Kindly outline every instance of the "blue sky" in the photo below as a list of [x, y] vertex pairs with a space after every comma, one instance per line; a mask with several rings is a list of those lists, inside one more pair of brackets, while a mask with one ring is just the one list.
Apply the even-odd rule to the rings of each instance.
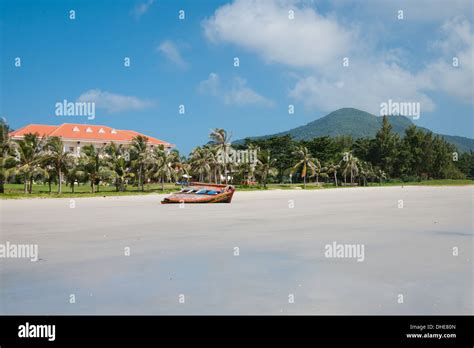
[[[422, 115], [415, 123], [441, 133], [473, 137], [473, 1], [295, 1], [291, 0], [181, 1], [146, 0], [140, 1], [21, 1], [3, 0], [0, 18], [2, 36], [1, 101], [0, 112], [14, 129], [30, 123], [59, 124], [67, 122], [101, 124], [121, 129], [131, 129], [175, 143], [180, 151], [187, 155], [195, 146], [208, 142], [209, 129], [219, 127], [230, 131], [234, 139], [283, 131], [309, 122], [341, 107], [355, 107], [377, 114], [381, 104], [389, 99], [402, 102], [420, 102]], [[95, 120], [82, 116], [55, 116], [55, 103], [64, 101], [93, 100], [97, 108]], [[131, 67], [124, 67], [124, 57], [131, 58]], [[287, 114], [290, 103], [295, 106], [295, 114]], [[178, 113], [179, 104], [185, 105], [185, 115]], [[178, 19], [179, 10], [185, 10], [185, 20]], [[453, 68], [452, 57], [458, 57], [459, 66]], [[15, 67], [15, 57], [21, 57], [21, 67]], [[349, 67], [342, 66], [343, 57], [349, 58]], [[69, 19], [69, 10], [75, 10], [76, 19]], [[240, 58], [240, 67], [234, 67], [234, 57]], [[294, 18], [289, 18], [289, 10], [294, 10]]]

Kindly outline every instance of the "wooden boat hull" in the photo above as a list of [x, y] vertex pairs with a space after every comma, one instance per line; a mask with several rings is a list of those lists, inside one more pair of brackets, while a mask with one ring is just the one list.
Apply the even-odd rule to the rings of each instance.
[[224, 185], [213, 184], [195, 183], [191, 183], [188, 189], [195, 189], [220, 190], [223, 192], [216, 194], [212, 195], [191, 193], [180, 193], [182, 192], [175, 193], [165, 198], [160, 202], [163, 204], [178, 204], [182, 203], [186, 204], [207, 203], [231, 203], [233, 195], [235, 190], [232, 186]]

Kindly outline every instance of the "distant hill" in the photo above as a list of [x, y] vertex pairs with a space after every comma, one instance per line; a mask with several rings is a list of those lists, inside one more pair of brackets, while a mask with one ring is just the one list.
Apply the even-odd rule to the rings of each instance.
[[[360, 110], [352, 108], [342, 108], [307, 124], [287, 131], [265, 136], [255, 137], [250, 137], [256, 139], [262, 139], [277, 136], [290, 135], [296, 140], [309, 140], [315, 137], [328, 136], [334, 137], [344, 135], [352, 136], [355, 139], [363, 137], [374, 137], [377, 132], [380, 128], [382, 123], [382, 118]], [[460, 152], [474, 150], [474, 139], [458, 136], [443, 135], [439, 134], [448, 142], [456, 146]], [[405, 135], [405, 129], [415, 124], [410, 119], [404, 116], [389, 116], [389, 120], [393, 128], [393, 131], [401, 136]], [[243, 139], [233, 142], [236, 143], [243, 143]], [[428, 128], [418, 127], [428, 132]]]

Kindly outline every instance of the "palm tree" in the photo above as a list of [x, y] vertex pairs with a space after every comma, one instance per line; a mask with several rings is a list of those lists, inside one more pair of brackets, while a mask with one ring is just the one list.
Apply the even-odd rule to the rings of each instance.
[[165, 181], [168, 181], [177, 177], [178, 170], [177, 167], [181, 168], [181, 166], [177, 166], [177, 163], [180, 163], [179, 153], [177, 151], [173, 151], [168, 153], [163, 146], [158, 146], [153, 149], [152, 154], [153, 160], [154, 158], [152, 171], [153, 173], [153, 177], [161, 181], [161, 189], [164, 190], [164, 185]]
[[151, 161], [150, 151], [148, 147], [148, 138], [140, 135], [133, 138], [131, 146], [131, 150], [135, 158], [132, 162], [137, 171], [138, 185], [138, 189], [144, 191], [144, 183], [146, 179], [146, 173], [147, 167]]
[[104, 163], [104, 147], [96, 148], [92, 145], [87, 145], [82, 148], [82, 153], [80, 161], [88, 178], [91, 186], [91, 192], [95, 194], [95, 185], [99, 182]]
[[337, 173], [340, 167], [340, 165], [337, 165], [332, 163], [328, 165], [326, 172], [329, 174], [333, 173], [335, 182], [336, 187], [338, 186], [337, 175]]
[[301, 176], [304, 181], [304, 188], [306, 188], [306, 180], [307, 176], [311, 176], [315, 174], [316, 168], [315, 160], [317, 161], [311, 154], [306, 147], [302, 146], [293, 154], [298, 157], [299, 161], [293, 167], [291, 173], [293, 174], [301, 169]]
[[190, 166], [186, 161], [186, 157], [184, 156], [180, 156], [179, 152], [176, 150], [174, 150], [170, 152], [173, 156], [172, 161], [172, 165], [176, 173], [176, 178], [178, 179], [184, 176], [188, 179], [190, 176]]
[[227, 156], [225, 156], [228, 152], [230, 145], [230, 137], [224, 129], [216, 128], [211, 130], [211, 132], [209, 135], [210, 139], [214, 142], [214, 145], [221, 154], [224, 154], [224, 163], [222, 163], [224, 170], [225, 179], [225, 183], [228, 184], [228, 173]]
[[66, 178], [66, 182], [69, 183], [69, 184], [71, 188], [71, 192], [74, 193], [75, 191], [75, 183], [78, 182], [78, 183], [84, 180], [86, 176], [86, 174], [82, 167], [79, 165], [77, 159], [75, 159], [73, 163], [71, 160], [72, 167], [67, 171]]
[[44, 160], [44, 148], [45, 140], [39, 137], [39, 134], [25, 134], [24, 138], [16, 143], [11, 144], [16, 156], [17, 163], [16, 172], [24, 175], [24, 193], [32, 193], [32, 186], [34, 177], [40, 174], [45, 174], [45, 171], [39, 166]]
[[256, 173], [259, 177], [262, 184], [263, 183], [264, 188], [266, 188], [267, 180], [270, 173], [275, 170], [274, 165], [276, 163], [276, 159], [272, 158], [271, 157], [269, 152], [267, 151], [262, 151], [258, 153], [258, 160], [256, 166]]
[[10, 128], [3, 118], [0, 122], [0, 193], [4, 193], [4, 183], [8, 177], [10, 172], [14, 172], [15, 168], [6, 168], [10, 166], [6, 163], [14, 159], [13, 158], [12, 154], [16, 143], [9, 137]]
[[132, 176], [132, 173], [130, 173], [127, 161], [127, 154], [126, 150], [122, 144], [118, 145], [113, 142], [106, 146], [105, 151], [108, 161], [107, 161], [109, 166], [114, 173], [114, 182], [116, 187], [116, 191], [125, 191], [125, 183], [127, 178]]
[[64, 145], [60, 137], [54, 136], [49, 138], [48, 139], [46, 145], [47, 153], [46, 157], [51, 163], [55, 170], [57, 174], [58, 180], [58, 193], [62, 193], [62, 187], [63, 175], [67, 170], [68, 165], [69, 165], [71, 160], [72, 154], [64, 150]]
[[375, 177], [380, 180], [379, 181], [380, 186], [382, 184], [382, 180], [386, 179], [387, 177], [386, 173], [383, 170], [379, 169], [375, 172]]
[[352, 152], [350, 152], [346, 154], [346, 155], [340, 163], [342, 163], [344, 167], [343, 172], [345, 184], [346, 182], [346, 177], [349, 172], [350, 174], [350, 181], [352, 186], [354, 182], [354, 177], [358, 175], [359, 173], [359, 161], [357, 157], [353, 156]]
[[44, 168], [46, 172], [46, 174], [45, 176], [47, 180], [50, 194], [52, 193], [52, 183], [55, 181], [57, 181], [57, 174], [54, 167], [50, 162], [51, 161], [46, 160], [44, 163]]
[[205, 176], [210, 172], [209, 156], [209, 152], [204, 148], [198, 147], [193, 150], [190, 156], [190, 162], [192, 172], [198, 175], [200, 182], [204, 181]]
[[315, 164], [314, 170], [314, 174], [316, 177], [316, 183], [319, 184], [319, 176], [321, 173], [322, 169], [320, 161], [316, 158], [314, 158], [314, 166]]
[[236, 179], [243, 183], [247, 183], [251, 181], [251, 177], [253, 176], [253, 172], [252, 167], [249, 163], [245, 162], [239, 162], [234, 165], [235, 175], [233, 175], [233, 179]]
[[361, 178], [363, 182], [362, 182], [364, 186], [367, 186], [367, 181], [374, 177], [375, 174], [371, 163], [366, 161], [360, 161], [360, 166], [359, 164], [360, 170], [360, 180]]
[[[208, 152], [208, 157], [211, 175], [211, 181], [210, 179], [211, 183], [212, 181], [217, 184], [220, 180], [221, 171], [220, 168], [221, 164], [219, 161], [219, 155], [218, 148], [214, 146], [215, 147], [210, 147], [206, 145], [203, 147], [206, 148]], [[213, 178], [215, 180], [212, 180], [212, 176]]]

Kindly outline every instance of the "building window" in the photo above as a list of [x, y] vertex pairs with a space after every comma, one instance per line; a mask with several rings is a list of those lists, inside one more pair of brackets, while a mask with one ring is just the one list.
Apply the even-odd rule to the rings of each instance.
[[69, 152], [73, 153], [74, 151], [74, 147], [69, 147]]

